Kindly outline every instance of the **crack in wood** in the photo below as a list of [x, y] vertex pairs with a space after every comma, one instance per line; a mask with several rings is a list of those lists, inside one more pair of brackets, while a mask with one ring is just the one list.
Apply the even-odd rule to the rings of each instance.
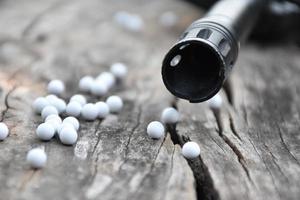
[[223, 133], [223, 128], [224, 130], [221, 120], [220, 110], [216, 110], [212, 109], [213, 112], [216, 119], [217, 124], [218, 128], [218, 134], [223, 140], [230, 148], [234, 153], [237, 157], [237, 159], [241, 166], [247, 176], [247, 177], [252, 184], [254, 184], [251, 177], [249, 170], [246, 165], [245, 160], [243, 155], [236, 145], [225, 135]]
[[[198, 157], [194, 159], [186, 159], [193, 173], [195, 180], [195, 188], [197, 196], [197, 199], [206, 200], [218, 200], [220, 199], [219, 194], [215, 187], [214, 186], [213, 180], [211, 176], [207, 166], [204, 163], [200, 155], [199, 157]], [[176, 125], [167, 125], [167, 131], [170, 133], [171, 139], [174, 145], [178, 144], [182, 147], [186, 142], [190, 141], [189, 137], [184, 135], [180, 135], [176, 129]]]
[[229, 118], [229, 122], [230, 128], [233, 134], [241, 141], [242, 141], [242, 140], [236, 128], [232, 115], [229, 113], [228, 112]]
[[233, 89], [232, 85], [231, 80], [228, 79], [224, 84], [223, 87], [224, 92], [230, 105], [234, 108], [234, 102], [233, 93]]
[[23, 39], [29, 35], [31, 31], [43, 18], [45, 16], [50, 12], [55, 9], [57, 9], [57, 8], [65, 3], [64, 1], [57, 1], [45, 9], [41, 12], [36, 15], [23, 30], [21, 34], [21, 38], [23, 38]]
[[288, 153], [295, 161], [299, 166], [300, 164], [300, 162], [298, 160], [290, 150], [288, 147], [288, 146], [285, 142], [282, 135], [282, 131], [280, 127], [276, 124], [278, 131], [281, 142], [282, 143], [284, 148], [286, 149]]
[[17, 86], [13, 86], [7, 93], [4, 98], [4, 105], [5, 107], [3, 111], [2, 109], [0, 122], [3, 122], [4, 119], [6, 114], [11, 107], [10, 106], [8, 101], [11, 94], [16, 90]]
[[[154, 159], [151, 163], [150, 169], [148, 170], [140, 182], [140, 186], [142, 186], [147, 179], [149, 177], [153, 170], [157, 159], [163, 145], [166, 139], [166, 138], [165, 136], [159, 147], [157, 152], [154, 157]], [[142, 188], [143, 187], [139, 187], [139, 189], [138, 189], [133, 197], [134, 197], [135, 197]], [[131, 198], [133, 199], [135, 198]]]
[[267, 171], [271, 177], [271, 180], [277, 194], [281, 199], [279, 191], [275, 183], [275, 180], [273, 175], [271, 171], [267, 165], [265, 161], [261, 155], [258, 151], [253, 142], [251, 142], [253, 141], [249, 139], [249, 141], [253, 147], [256, 153], [259, 157], [260, 159], [263, 163]]

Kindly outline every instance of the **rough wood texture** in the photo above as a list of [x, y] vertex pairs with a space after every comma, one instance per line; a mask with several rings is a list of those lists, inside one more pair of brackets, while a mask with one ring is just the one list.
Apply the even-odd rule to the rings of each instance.
[[[1, 111], [0, 120], [8, 124], [12, 134], [0, 144], [0, 189], [1, 199], [165, 199], [222, 199], [226, 200], [241, 199], [300, 199], [300, 162], [299, 111], [300, 63], [299, 50], [295, 47], [268, 47], [264, 48], [252, 45], [244, 47], [232, 79], [222, 92], [225, 104], [221, 111], [210, 110], [205, 103], [198, 105], [176, 100], [165, 90], [160, 77], [161, 61], [165, 53], [185, 27], [200, 15], [198, 10], [180, 1], [160, 0], [147, 1], [135, 0], [128, 1], [106, 0], [72, 1], [64, 0], [34, 1], [9, 0], [0, 2], [0, 82], [1, 90], [0, 107]], [[66, 82], [68, 90], [65, 95], [66, 99], [77, 92], [77, 84], [80, 77], [87, 74], [95, 75], [108, 69], [109, 65], [116, 61], [122, 61], [128, 64], [130, 72], [126, 82], [110, 93], [124, 97], [125, 107], [121, 114], [108, 116], [104, 121], [88, 122], [82, 121], [78, 143], [73, 147], [62, 146], [55, 138], [50, 142], [40, 142], [35, 135], [35, 129], [42, 120], [31, 111], [31, 103], [36, 97], [47, 94], [45, 88], [47, 81], [58, 77]], [[163, 140], [150, 140], [145, 133], [147, 123], [152, 120], [158, 120], [162, 109], [167, 106], [176, 106], [182, 115], [182, 121], [175, 127], [168, 127], [169, 135]], [[144, 18], [146, 26], [142, 33], [131, 33], [119, 27], [113, 20], [113, 14], [119, 10], [126, 10], [138, 13]], [[48, 164], [43, 170], [31, 170], [25, 162], [26, 152], [34, 146], [44, 147], [48, 155]], [[197, 141], [202, 149], [201, 157], [187, 162], [180, 154], [180, 146], [189, 139]], [[160, 12], [172, 10], [180, 17], [178, 25], [171, 29], [161, 27], [157, 22]]]

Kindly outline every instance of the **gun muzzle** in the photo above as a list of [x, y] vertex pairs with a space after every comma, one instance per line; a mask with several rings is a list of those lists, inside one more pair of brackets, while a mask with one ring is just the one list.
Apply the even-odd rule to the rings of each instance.
[[222, 0], [215, 4], [205, 17], [192, 23], [182, 35], [177, 43], [171, 49], [167, 54], [164, 59], [162, 67], [162, 75], [165, 86], [172, 94], [180, 98], [188, 100], [193, 103], [197, 103], [207, 100], [212, 97], [218, 92], [229, 75], [238, 57], [239, 43], [247, 37], [267, 1], [268, 0]]

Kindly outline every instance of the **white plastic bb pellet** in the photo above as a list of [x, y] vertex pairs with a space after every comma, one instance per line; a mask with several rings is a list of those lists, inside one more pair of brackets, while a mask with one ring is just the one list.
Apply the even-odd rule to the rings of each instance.
[[105, 118], [109, 113], [110, 112], [109, 107], [105, 102], [98, 102], [94, 105], [97, 107], [98, 113], [98, 117], [101, 119]]
[[9, 134], [9, 130], [6, 124], [2, 122], [0, 122], [0, 140], [4, 140], [8, 135]]
[[60, 123], [62, 123], [62, 121], [61, 117], [55, 114], [52, 114], [50, 115], [45, 118], [45, 122], [49, 121], [50, 120], [54, 120]]
[[172, 12], [170, 11], [168, 11], [164, 13], [160, 16], [159, 21], [160, 24], [165, 27], [174, 27], [172, 26], [176, 25], [177, 21], [178, 21], [178, 17]]
[[103, 96], [108, 92], [108, 88], [107, 84], [103, 81], [98, 79], [99, 80], [95, 80], [92, 85], [91, 89], [91, 93], [96, 96], [100, 96], [99, 97]]
[[41, 115], [43, 119], [47, 119], [45, 118], [52, 114], [56, 114], [57, 115], [59, 114], [56, 108], [55, 107], [50, 105], [51, 106], [46, 106], [42, 111]]
[[113, 75], [118, 79], [124, 79], [126, 77], [127, 73], [127, 66], [125, 64], [121, 63], [115, 63], [111, 65], [110, 70]]
[[198, 157], [200, 154], [200, 149], [199, 145], [195, 142], [188, 142], [184, 144], [182, 148], [182, 154], [185, 158], [192, 159]]
[[113, 113], [117, 113], [121, 111], [123, 107], [123, 100], [118, 96], [111, 96], [107, 98], [106, 102], [109, 107], [110, 112]]
[[54, 126], [48, 121], [48, 122], [40, 124], [37, 128], [36, 132], [36, 136], [37, 135], [39, 139], [46, 141], [51, 140], [54, 135], [56, 130]]
[[64, 123], [68, 123], [72, 124], [76, 131], [77, 130], [78, 132], [80, 125], [80, 124], [78, 120], [74, 117], [68, 117], [64, 119], [63, 122]]
[[163, 137], [165, 134], [165, 129], [162, 123], [161, 123], [157, 121], [152, 121], [154, 122], [149, 123], [147, 127], [147, 132], [148, 136], [154, 139], [158, 139]]
[[115, 84], [116, 80], [113, 74], [109, 72], [104, 72], [100, 74], [96, 79], [98, 81], [100, 81], [107, 86], [108, 89], [112, 88]]
[[74, 125], [70, 123], [62, 123], [58, 126], [57, 131], [58, 135], [59, 135], [61, 131], [65, 128], [71, 129], [70, 128], [75, 130]]
[[60, 80], [53, 80], [48, 83], [48, 88], [47, 86], [48, 93], [57, 95], [61, 95], [65, 90], [65, 86], [63, 82]]
[[47, 101], [48, 101], [50, 105], [52, 105], [57, 101], [58, 97], [56, 95], [52, 94], [51, 94], [49, 95], [48, 95], [45, 97]]
[[91, 90], [92, 85], [94, 81], [93, 77], [89, 76], [85, 76], [81, 78], [79, 82], [79, 90], [83, 92], [90, 92]]
[[223, 101], [221, 96], [220, 94], [216, 94], [216, 95], [207, 101], [210, 108], [215, 109], [220, 109], [222, 105]]
[[28, 163], [29, 163], [32, 168], [41, 168], [45, 166], [47, 161], [47, 156], [44, 150], [43, 150], [39, 148], [33, 148], [35, 149], [31, 149], [27, 154], [27, 155], [26, 159]]
[[87, 102], [86, 98], [82, 95], [80, 94], [75, 94], [77, 95], [73, 95], [70, 99], [70, 103], [71, 102], [75, 101], [81, 104], [81, 106], [85, 105]]
[[59, 113], [61, 113], [65, 112], [66, 108], [66, 104], [64, 100], [57, 98], [59, 99], [54, 100], [52, 104], [50, 105], [52, 105], [57, 109]]
[[81, 111], [81, 116], [82, 114], [83, 119], [88, 120], [94, 120], [96, 119], [98, 115], [98, 111], [96, 105], [91, 103], [87, 103], [89, 104], [84, 105]]
[[168, 124], [173, 124], [178, 122], [180, 117], [178, 112], [175, 108], [171, 107], [167, 107], [169, 108], [165, 108], [162, 113], [161, 118], [162, 122]]
[[77, 131], [73, 128], [66, 127], [64, 128], [60, 131], [59, 136], [61, 142], [66, 145], [72, 145], [76, 143], [78, 136]]
[[42, 97], [38, 97], [38, 98], [34, 100], [36, 101], [34, 101], [32, 106], [35, 112], [39, 114], [40, 114], [45, 107], [49, 105], [50, 105], [50, 104], [46, 98]]
[[75, 101], [71, 101], [71, 103], [70, 101], [66, 107], [66, 111], [67, 115], [76, 117], [80, 116], [82, 108], [82, 106], [79, 102]]

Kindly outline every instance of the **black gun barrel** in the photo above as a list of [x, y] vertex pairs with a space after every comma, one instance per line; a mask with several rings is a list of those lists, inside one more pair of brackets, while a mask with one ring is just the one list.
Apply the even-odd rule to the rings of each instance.
[[229, 75], [237, 59], [240, 41], [244, 41], [253, 27], [264, 6], [267, 4], [267, 0], [221, 0], [215, 4], [207, 14], [203, 18], [192, 23], [182, 35], [179, 40], [171, 49], [164, 58], [162, 69], [162, 75], [164, 83], [168, 90], [174, 95], [180, 98], [188, 100], [193, 103], [201, 102], [207, 100], [212, 97], [218, 92]]

